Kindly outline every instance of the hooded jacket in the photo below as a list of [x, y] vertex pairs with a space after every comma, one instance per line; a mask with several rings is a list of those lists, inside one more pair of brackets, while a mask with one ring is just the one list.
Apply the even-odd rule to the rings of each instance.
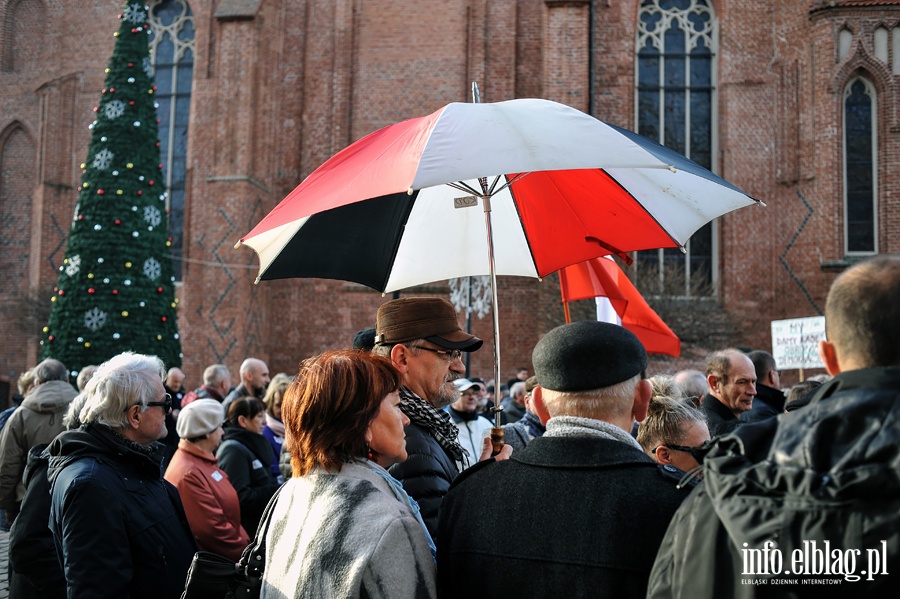
[[9, 419], [0, 438], [0, 507], [15, 514], [23, 498], [25, 489], [22, 481], [29, 450], [34, 446], [40, 444], [49, 444], [58, 434], [64, 430], [63, 419], [70, 403], [77, 394], [77, 390], [65, 381], [46, 381], [35, 387], [25, 398], [20, 408], [16, 410]]
[[147, 447], [132, 442], [104, 425], [93, 423], [58, 435], [48, 449], [50, 460], [48, 476], [51, 486], [50, 526], [58, 553], [63, 562], [69, 596], [82, 598], [115, 597], [177, 599], [183, 590], [187, 571], [197, 549], [177, 490], [161, 476], [163, 447], [159, 442]]
[[704, 461], [705, 475], [702, 483], [676, 513], [663, 541], [652, 571], [648, 598], [713, 599], [769, 597], [894, 596], [900, 574], [900, 368], [872, 368], [841, 373], [820, 388], [808, 406], [797, 411], [739, 428], [733, 435], [716, 440]]

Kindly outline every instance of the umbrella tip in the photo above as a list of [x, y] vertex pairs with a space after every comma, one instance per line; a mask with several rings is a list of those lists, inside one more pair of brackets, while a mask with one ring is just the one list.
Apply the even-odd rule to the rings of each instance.
[[672, 173], [677, 173], [677, 170], [673, 165], [669, 165], [668, 168]]
[[239, 240], [234, 246], [234, 249], [238, 249], [241, 247], [242, 243], [243, 242]]
[[760, 200], [756, 200], [759, 206], [760, 205], [763, 207], [767, 207], [767, 205], [764, 201]]
[[257, 276], [254, 281], [254, 285], [256, 285], [260, 282], [261, 278], [261, 276]]
[[413, 188], [408, 188], [407, 193], [410, 196], [412, 196], [414, 192]]

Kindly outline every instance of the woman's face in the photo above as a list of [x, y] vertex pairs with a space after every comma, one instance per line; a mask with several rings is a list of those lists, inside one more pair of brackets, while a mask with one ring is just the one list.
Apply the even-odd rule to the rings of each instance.
[[281, 420], [282, 418], [281, 411], [282, 413], [282, 393], [276, 393], [273, 398], [272, 403], [272, 414], [276, 419]]
[[259, 434], [262, 434], [265, 424], [265, 412], [260, 412], [254, 418], [249, 418], [242, 416], [239, 417], [239, 425], [243, 428]]
[[375, 461], [384, 468], [403, 461], [407, 458], [405, 435], [404, 427], [411, 421], [399, 408], [400, 400], [398, 390], [386, 395], [382, 401], [378, 413], [367, 429], [366, 439], [369, 446], [377, 455]]

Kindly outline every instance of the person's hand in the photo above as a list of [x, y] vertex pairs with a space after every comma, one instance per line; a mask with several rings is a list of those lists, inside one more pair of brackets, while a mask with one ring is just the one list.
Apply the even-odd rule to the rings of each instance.
[[504, 444], [500, 452], [496, 456], [492, 456], [493, 446], [490, 437], [485, 437], [483, 440], [483, 447], [479, 462], [480, 462], [493, 458], [497, 461], [507, 460], [511, 456], [513, 449], [511, 445]]

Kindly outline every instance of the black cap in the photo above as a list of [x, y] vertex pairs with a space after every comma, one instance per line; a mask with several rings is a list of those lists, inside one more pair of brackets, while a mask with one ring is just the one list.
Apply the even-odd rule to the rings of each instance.
[[534, 347], [532, 360], [536, 376], [543, 388], [559, 391], [582, 391], [605, 388], [629, 379], [643, 371], [647, 365], [647, 352], [634, 334], [621, 326], [595, 321], [581, 321], [560, 326], [547, 333]]
[[371, 350], [375, 345], [376, 328], [369, 328], [358, 331], [355, 335], [353, 341], [353, 348], [356, 349]]

